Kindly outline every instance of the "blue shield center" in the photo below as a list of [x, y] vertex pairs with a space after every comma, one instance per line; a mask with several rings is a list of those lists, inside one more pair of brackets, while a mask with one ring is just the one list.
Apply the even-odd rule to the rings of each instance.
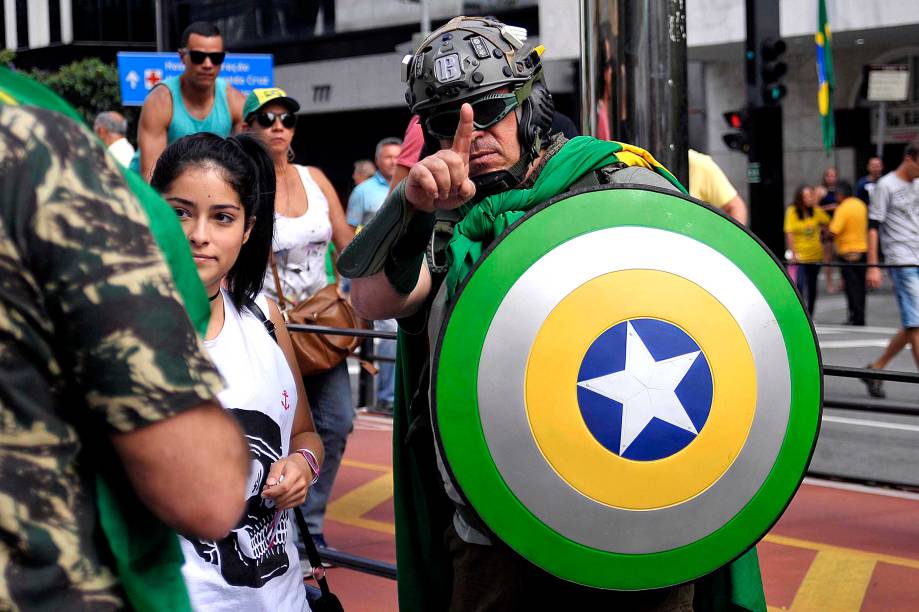
[[584, 356], [579, 369], [577, 395], [581, 416], [594, 438], [608, 450], [627, 459], [643, 461], [658, 460], [675, 454], [690, 444], [704, 428], [710, 412], [713, 393], [712, 373], [707, 359], [698, 344], [679, 327], [658, 319], [639, 318], [621, 322], [601, 334], [590, 346]]

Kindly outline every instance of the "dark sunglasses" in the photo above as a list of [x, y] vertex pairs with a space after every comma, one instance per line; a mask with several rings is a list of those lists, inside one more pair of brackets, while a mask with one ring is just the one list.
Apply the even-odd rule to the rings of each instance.
[[281, 114], [277, 114], [272, 112], [260, 112], [255, 115], [255, 119], [260, 126], [264, 128], [268, 128], [272, 127], [277, 119], [280, 119], [282, 126], [286, 128], [291, 129], [295, 127], [297, 122], [297, 118], [295, 114], [287, 112]]
[[[483, 130], [499, 122], [512, 110], [519, 104], [517, 97], [514, 93], [501, 93], [487, 95], [469, 103], [472, 107], [474, 112], [473, 123], [475, 129]], [[425, 121], [425, 125], [429, 134], [435, 137], [448, 140], [454, 137], [459, 123], [460, 109], [458, 107], [433, 113]]]
[[225, 59], [226, 53], [224, 52], [206, 52], [186, 49], [185, 51], [189, 56], [192, 63], [198, 65], [203, 64], [206, 58], [210, 58], [213, 65], [221, 65]]

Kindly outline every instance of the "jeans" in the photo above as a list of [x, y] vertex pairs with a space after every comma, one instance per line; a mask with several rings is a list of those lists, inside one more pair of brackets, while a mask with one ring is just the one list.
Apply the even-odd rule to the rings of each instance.
[[[391, 362], [378, 362], [379, 372], [377, 376], [376, 397], [377, 401], [394, 403], [395, 363]], [[377, 339], [376, 354], [382, 357], [396, 358], [396, 340]], [[374, 328], [379, 331], [389, 331], [394, 332], [398, 329], [395, 319], [374, 321]]]
[[811, 263], [798, 264], [797, 271], [797, 279], [796, 284], [803, 301], [809, 314], [813, 315], [815, 305], [817, 297], [817, 292], [818, 278], [821, 267], [819, 264]]
[[919, 328], [919, 267], [911, 267], [907, 268], [890, 268], [890, 274], [894, 283], [895, 292], [901, 316], [901, 325], [905, 329]]
[[347, 362], [343, 362], [331, 370], [310, 376], [304, 377], [303, 381], [316, 429], [322, 441], [325, 453], [319, 479], [309, 490], [306, 502], [301, 506], [307, 526], [312, 534], [321, 534], [323, 530], [325, 512], [330, 495], [345, 449], [348, 436], [353, 429], [354, 411]]

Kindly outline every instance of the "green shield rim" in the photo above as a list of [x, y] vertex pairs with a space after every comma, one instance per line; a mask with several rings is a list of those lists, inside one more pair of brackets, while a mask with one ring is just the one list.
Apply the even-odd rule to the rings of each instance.
[[[822, 409], [822, 365], [814, 328], [788, 275], [778, 261], [758, 239], [720, 211], [681, 194], [650, 188], [603, 186], [557, 197], [534, 209], [495, 240], [460, 287], [451, 304], [435, 350], [432, 404], [436, 440], [455, 485], [492, 531], [525, 558], [553, 574], [570, 581], [596, 587], [625, 590], [656, 588], [686, 582], [704, 575], [740, 556], [762, 538], [780, 517], [800, 485], [816, 444]], [[639, 226], [677, 232], [719, 251], [745, 273], [762, 294], [779, 324], [786, 349], [791, 377], [791, 405], [787, 429], [774, 465], [755, 496], [722, 528], [690, 544], [666, 551], [644, 554], [622, 554], [591, 548], [570, 540], [546, 526], [518, 500], [504, 482], [491, 457], [481, 425], [477, 397], [478, 366], [481, 349], [493, 317], [510, 287], [537, 259], [564, 242], [590, 232], [617, 226]], [[600, 192], [619, 190], [613, 207]]]

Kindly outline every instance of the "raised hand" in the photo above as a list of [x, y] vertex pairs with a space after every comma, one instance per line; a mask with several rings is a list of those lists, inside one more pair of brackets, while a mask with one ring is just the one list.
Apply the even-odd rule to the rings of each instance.
[[463, 104], [460, 110], [460, 118], [451, 148], [441, 150], [421, 160], [412, 167], [406, 180], [406, 198], [416, 209], [430, 213], [436, 209], [455, 209], [475, 195], [475, 186], [469, 178], [469, 156], [473, 131], [473, 110], [469, 104]]

